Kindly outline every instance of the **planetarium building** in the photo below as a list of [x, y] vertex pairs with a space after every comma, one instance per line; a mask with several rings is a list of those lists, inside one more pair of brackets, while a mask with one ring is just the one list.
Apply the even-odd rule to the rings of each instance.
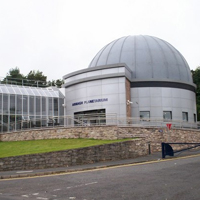
[[[65, 98], [64, 108], [65, 110], [65, 115], [73, 116], [77, 121], [81, 121], [88, 124], [95, 123], [109, 123], [109, 118], [121, 120], [137, 119], [149, 121], [161, 120], [166, 121], [183, 121], [192, 123], [196, 122], [196, 99], [195, 90], [196, 86], [193, 82], [189, 66], [184, 58], [179, 51], [166, 41], [155, 37], [143, 35], [137, 36], [129, 36], [120, 38], [108, 44], [101, 49], [92, 60], [88, 68], [68, 74], [64, 76]], [[99, 121], [95, 118], [90, 117], [95, 115], [99, 117]], [[106, 117], [101, 119], [102, 116]]]

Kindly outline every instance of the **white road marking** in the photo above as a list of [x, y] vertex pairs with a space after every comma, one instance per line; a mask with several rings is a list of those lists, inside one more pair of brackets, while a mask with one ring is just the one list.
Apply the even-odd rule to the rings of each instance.
[[15, 173], [29, 173], [33, 172], [33, 170], [31, 171], [19, 171]]
[[58, 191], [62, 189], [56, 189], [52, 191]]
[[37, 198], [37, 199], [46, 200], [48, 200], [48, 198], [38, 197]]
[[87, 183], [73, 186], [68, 186], [67, 189], [80, 187], [85, 186], [92, 185], [93, 184], [97, 184], [99, 182], [90, 182], [92, 183]]
[[76, 199], [76, 197], [69, 197], [69, 199], [72, 199], [70, 200], [75, 199]]
[[30, 196], [26, 195], [22, 195], [22, 197], [27, 197], [28, 198]]
[[34, 193], [31, 195], [35, 195], [35, 196], [39, 194], [40, 193]]
[[84, 184], [87, 185], [85, 186], [93, 184], [97, 184], [97, 182], [90, 182], [92, 183], [88, 183]]

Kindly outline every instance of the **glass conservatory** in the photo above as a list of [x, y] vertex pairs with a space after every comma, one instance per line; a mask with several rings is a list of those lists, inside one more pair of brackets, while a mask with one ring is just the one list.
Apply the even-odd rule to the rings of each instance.
[[64, 96], [58, 88], [54, 87], [43, 88], [11, 85], [0, 84], [0, 133], [7, 132], [20, 129], [37, 127], [41, 127], [55, 125], [63, 125], [63, 118], [60, 117], [64, 115], [64, 106], [63, 108], [64, 100]]

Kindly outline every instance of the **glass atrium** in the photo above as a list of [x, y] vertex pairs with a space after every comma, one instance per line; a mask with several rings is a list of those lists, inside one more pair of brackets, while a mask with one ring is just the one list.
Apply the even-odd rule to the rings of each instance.
[[64, 115], [64, 106], [63, 108], [64, 100], [64, 96], [58, 88], [54, 87], [43, 88], [35, 87], [20, 86], [14, 85], [0, 84], [0, 133], [5, 132], [28, 128], [41, 127], [49, 126], [54, 125], [63, 125], [63, 118], [60, 117]]

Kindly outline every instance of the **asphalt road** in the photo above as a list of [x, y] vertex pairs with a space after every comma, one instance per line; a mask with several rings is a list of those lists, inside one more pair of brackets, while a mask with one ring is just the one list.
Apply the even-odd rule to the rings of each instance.
[[0, 200], [74, 200], [134, 200], [132, 199], [141, 200], [195, 200], [200, 199], [200, 155], [193, 158], [170, 160], [130, 165], [82, 172], [44, 177], [29, 178], [12, 180], [0, 180]]

